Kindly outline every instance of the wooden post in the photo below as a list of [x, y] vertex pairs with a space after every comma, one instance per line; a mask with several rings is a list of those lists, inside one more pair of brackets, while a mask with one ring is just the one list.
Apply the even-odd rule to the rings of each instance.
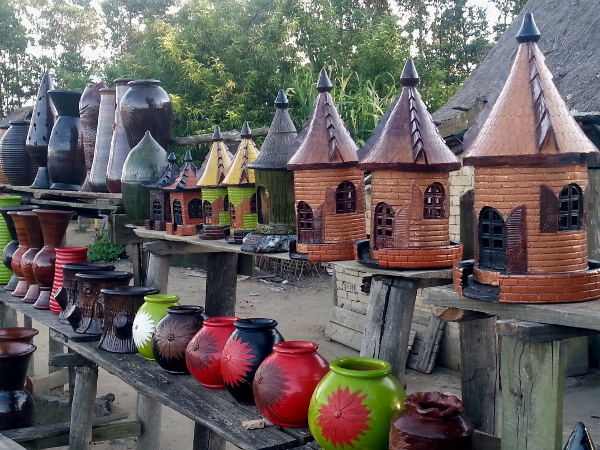
[[139, 450], [158, 450], [160, 446], [161, 411], [162, 407], [161, 403], [156, 400], [138, 392], [137, 403], [137, 419], [141, 425], [141, 433], [138, 438], [136, 448]]
[[[30, 361], [28, 367], [27, 374], [30, 378], [31, 377], [35, 376], [35, 363], [34, 358], [30, 358]], [[32, 318], [24, 314], [23, 317], [23, 326], [28, 328], [32, 328], [33, 327], [33, 323]]]
[[69, 439], [69, 450], [88, 450], [91, 448], [92, 436], [92, 424], [94, 416], [94, 408], [97, 390], [98, 368], [96, 364], [89, 363], [91, 365], [80, 366], [76, 368], [75, 383], [75, 390], [73, 398], [73, 406], [71, 412], [71, 427]]
[[145, 285], [145, 274], [142, 268], [142, 259], [141, 255], [142, 247], [140, 243], [133, 243], [128, 245], [130, 249], [132, 265], [132, 271], [134, 275], [134, 286], [141, 286]]
[[195, 426], [194, 433], [193, 450], [225, 450], [226, 446], [226, 440], [212, 431], [206, 427], [196, 423]]
[[168, 278], [171, 259], [171, 255], [157, 255], [150, 252], [148, 263], [147, 275], [145, 282], [145, 286], [151, 286], [159, 290], [161, 294], [168, 294]]
[[16, 310], [5, 304], [0, 302], [0, 328], [9, 327], [18, 327], [17, 315]]
[[231, 316], [235, 315], [237, 276], [237, 266], [238, 254], [231, 252], [224, 252], [220, 253], [208, 253], [205, 311], [209, 317], [224, 316]]
[[415, 303], [418, 284], [418, 280], [406, 278], [397, 278], [377, 275], [373, 277], [370, 296], [370, 304], [368, 309], [364, 334], [361, 347], [360, 356], [378, 358], [389, 362], [392, 366], [392, 373], [405, 388], [405, 368], [408, 355], [409, 338]]

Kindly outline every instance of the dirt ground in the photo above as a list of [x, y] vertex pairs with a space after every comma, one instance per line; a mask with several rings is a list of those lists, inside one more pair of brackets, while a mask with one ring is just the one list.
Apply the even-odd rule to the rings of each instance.
[[[356, 351], [325, 338], [324, 331], [332, 305], [332, 282], [328, 274], [321, 277], [310, 278], [299, 281], [289, 280], [285, 284], [275, 283], [249, 278], [238, 281], [236, 315], [243, 318], [254, 317], [267, 317], [279, 321], [278, 329], [287, 340], [306, 340], [316, 342], [319, 346], [319, 351], [328, 361], [339, 357], [357, 355]], [[587, 376], [568, 378], [565, 393], [565, 438], [569, 434], [577, 421], [582, 421], [589, 427], [593, 439], [600, 443], [600, 412], [595, 401], [600, 393], [600, 373], [596, 371]], [[173, 267], [170, 271], [168, 293], [180, 296], [180, 304], [204, 305], [205, 275], [201, 270]], [[162, 410], [161, 450], [191, 449], [193, 436], [193, 422], [187, 418], [164, 406]], [[409, 370], [407, 376], [407, 392], [424, 391], [438, 391], [460, 396], [460, 379], [458, 373], [437, 367], [430, 376]], [[111, 393], [115, 395], [114, 405], [116, 412], [130, 412], [129, 420], [135, 419], [136, 394], [133, 388], [101, 369], [99, 377], [98, 397]], [[40, 326], [41, 334], [36, 339], [38, 350], [35, 355], [36, 375], [47, 373], [47, 328]], [[87, 245], [93, 240], [93, 232], [73, 233], [74, 224], [67, 236], [68, 246]], [[135, 439], [124, 439], [93, 445], [96, 450], [135, 448]], [[119, 270], [131, 270], [130, 261], [122, 261], [117, 264]], [[228, 443], [228, 450], [238, 448]]]

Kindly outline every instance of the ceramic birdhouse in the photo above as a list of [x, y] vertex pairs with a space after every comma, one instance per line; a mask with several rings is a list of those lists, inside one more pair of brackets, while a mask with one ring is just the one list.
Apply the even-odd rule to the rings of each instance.
[[536, 43], [541, 37], [531, 14], [527, 13], [517, 37], [518, 47], [505, 85], [464, 159], [464, 164], [475, 166], [474, 201], [476, 244], [474, 261], [464, 261], [455, 265], [454, 282], [456, 290], [464, 295], [489, 301], [535, 303], [583, 301], [600, 297], [600, 264], [587, 258], [586, 204], [588, 193], [588, 163], [598, 161], [599, 152], [577, 124], [553, 83], [552, 76]]
[[166, 224], [171, 221], [171, 211], [169, 197], [169, 192], [164, 190], [163, 187], [170, 185], [180, 172], [175, 154], [171, 152], [167, 159], [168, 164], [165, 170], [153, 181], [144, 184], [150, 191], [150, 204], [149, 219], [145, 220], [144, 223], [146, 229], [153, 229], [157, 231], [166, 231]]
[[399, 268], [432, 268], [450, 266], [462, 259], [462, 244], [449, 241], [449, 172], [460, 168], [460, 163], [441, 137], [416, 88], [419, 78], [412, 60], [408, 58], [400, 79], [403, 88], [375, 129], [373, 135], [359, 152], [361, 158], [360, 169], [371, 171], [371, 210], [370, 239], [357, 243], [357, 259], [365, 264]]
[[318, 95], [309, 118], [296, 140], [289, 150], [293, 154], [288, 161], [287, 169], [294, 171], [294, 186], [297, 221], [297, 239], [295, 247], [290, 246], [290, 254], [292, 258], [320, 261], [346, 260], [354, 258], [354, 242], [363, 239], [365, 235], [364, 213], [365, 209], [364, 182], [364, 173], [358, 166], [357, 147], [339, 114], [330, 92], [333, 87], [324, 68], [317, 84]]

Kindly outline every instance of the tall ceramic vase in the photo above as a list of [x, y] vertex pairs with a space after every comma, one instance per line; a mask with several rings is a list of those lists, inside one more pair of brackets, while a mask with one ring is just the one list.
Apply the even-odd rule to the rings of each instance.
[[29, 284], [22, 270], [22, 258], [29, 248], [29, 242], [24, 223], [17, 210], [7, 213], [12, 218], [18, 239], [19, 244], [17, 250], [12, 254], [11, 267], [13, 271], [17, 276], [18, 281], [16, 286], [12, 293], [12, 296], [22, 298], [27, 294]]
[[48, 151], [48, 145], [51, 133], [54, 123], [54, 109], [47, 92], [54, 89], [54, 83], [49, 71], [50, 70], [46, 70], [41, 82], [33, 112], [26, 143], [26, 148], [33, 161], [39, 166], [37, 172], [36, 176], [31, 188], [48, 189], [51, 184], [47, 169]]
[[36, 255], [43, 248], [43, 236], [38, 216], [32, 211], [18, 212], [18, 215], [22, 218], [28, 238], [29, 244], [29, 249], [23, 254], [21, 262], [21, 268], [24, 275], [28, 282], [29, 286], [26, 295], [22, 298], [23, 302], [35, 304], [39, 296], [39, 287], [34, 274], [34, 260]]
[[38, 309], [50, 309], [50, 297], [54, 279], [56, 255], [56, 247], [60, 246], [63, 240], [70, 221], [75, 213], [70, 211], [40, 210], [33, 211], [38, 217], [42, 229], [44, 246], [37, 254], [34, 260], [33, 265], [34, 275], [39, 286], [40, 293], [36, 302], [33, 306]]
[[95, 192], [108, 192], [106, 184], [106, 175], [112, 137], [115, 111], [116, 93], [115, 89], [100, 89], [100, 106], [94, 154], [92, 165], [89, 178], [91, 190]]
[[83, 138], [83, 130], [79, 114], [79, 101], [81, 97], [81, 93], [73, 91], [59, 90], [50, 90], [48, 93], [57, 111], [58, 117], [52, 131], [49, 143], [48, 154], [48, 172], [52, 182], [51, 189], [68, 190], [79, 190], [86, 177], [86, 171]]
[[79, 111], [83, 132], [83, 141], [85, 160], [86, 174], [86, 178], [80, 190], [90, 192], [90, 172], [93, 163], [100, 107], [100, 90], [108, 87], [104, 81], [97, 83], [87, 83], [79, 102]]
[[154, 360], [152, 349], [152, 339], [156, 325], [167, 313], [167, 308], [173, 306], [178, 306], [179, 296], [164, 294], [152, 294], [144, 297], [144, 303], [137, 312], [133, 324], [133, 334], [134, 342], [139, 353], [145, 358], [149, 360]]
[[122, 123], [120, 108], [120, 104], [121, 100], [129, 88], [128, 83], [133, 79], [124, 78], [114, 80], [116, 87], [116, 105], [113, 129], [113, 133], [110, 145], [110, 151], [106, 173], [106, 185], [109, 192], [114, 193], [121, 193], [121, 185], [122, 167], [131, 149], [128, 142], [126, 133]]
[[18, 342], [0, 342], [0, 431], [29, 427], [33, 426], [35, 412], [34, 407], [34, 401], [31, 395], [25, 388], [26, 374], [30, 359], [36, 349], [35, 345]]
[[29, 186], [33, 181], [38, 168], [32, 161], [26, 149], [26, 141], [30, 123], [29, 121], [10, 121], [10, 127], [0, 140], [0, 165], [5, 176], [9, 183], [14, 186]]
[[56, 294], [59, 289], [63, 287], [64, 278], [63, 265], [71, 263], [83, 263], [87, 262], [87, 258], [88, 248], [84, 247], [58, 247], [55, 249], [56, 253], [55, 268], [54, 279], [51, 292], [49, 308], [54, 314], [59, 315], [62, 309], [56, 299]]
[[[12, 242], [12, 234], [3, 215], [0, 219], [0, 248], [4, 248]], [[5, 267], [0, 266], [0, 284], [5, 284], [5, 285], [11, 281], [12, 271], [9, 267], [11, 262], [4, 259], [4, 250], [3, 252], [3, 260]], [[0, 195], [0, 207], [11, 205], [20, 205], [22, 197], [18, 196]], [[16, 249], [13, 244], [13, 249]], [[13, 228], [13, 234], [14, 232], [14, 226]]]
[[18, 282], [18, 278], [12, 267], [12, 260], [14, 253], [19, 249], [19, 242], [14, 222], [12, 216], [7, 213], [10, 211], [23, 211], [36, 209], [38, 207], [34, 205], [16, 205], [14, 206], [0, 206], [0, 213], [4, 219], [11, 238], [11, 240], [4, 248], [2, 252], [2, 260], [5, 265], [12, 273], [11, 278], [4, 288], [6, 291], [13, 291], [16, 289]]

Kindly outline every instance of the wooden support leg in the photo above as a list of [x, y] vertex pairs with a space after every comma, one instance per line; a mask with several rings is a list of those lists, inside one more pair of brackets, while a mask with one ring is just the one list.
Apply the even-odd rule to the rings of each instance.
[[409, 338], [415, 303], [418, 284], [418, 280], [380, 276], [374, 276], [371, 287], [370, 304], [367, 314], [364, 336], [362, 342], [360, 356], [379, 358], [392, 364], [392, 373], [405, 388], [405, 368], [408, 355]]
[[171, 255], [158, 255], [150, 253], [148, 262], [148, 266], [145, 286], [151, 286], [159, 290], [161, 294], [167, 294], [168, 288], [168, 278], [171, 259]]
[[209, 429], [197, 423], [195, 423], [194, 433], [193, 450], [225, 450], [226, 440]]
[[[35, 363], [34, 359], [36, 358], [31, 358], [28, 367], [27, 374], [30, 378], [31, 377], [35, 376]], [[32, 328], [33, 326], [33, 322], [30, 316], [24, 315], [23, 318], [23, 326], [28, 328]]]
[[139, 450], [158, 450], [160, 446], [161, 410], [162, 406], [160, 402], [142, 394], [138, 393], [137, 402], [137, 419], [141, 425], [141, 433], [138, 438], [136, 448]]
[[224, 316], [231, 316], [235, 315], [237, 276], [237, 267], [238, 253], [208, 253], [205, 311], [209, 317]]
[[73, 405], [71, 413], [71, 429], [69, 439], [69, 450], [88, 450], [91, 448], [92, 436], [92, 424], [94, 416], [94, 408], [97, 390], [98, 367], [94, 364], [83, 366], [76, 367], [75, 384], [75, 389], [73, 399]]
[[9, 306], [4, 304], [5, 303], [0, 303], [0, 328], [9, 327], [18, 327], [17, 317], [17, 313], [14, 309]]
[[142, 250], [142, 245], [138, 243], [131, 244], [127, 244], [131, 247], [129, 250], [132, 256], [131, 260], [132, 262], [132, 271], [134, 275], [134, 286], [141, 286], [145, 285], [145, 273], [142, 268], [142, 258], [141, 254]]

